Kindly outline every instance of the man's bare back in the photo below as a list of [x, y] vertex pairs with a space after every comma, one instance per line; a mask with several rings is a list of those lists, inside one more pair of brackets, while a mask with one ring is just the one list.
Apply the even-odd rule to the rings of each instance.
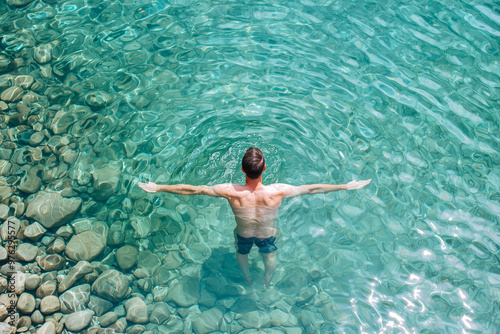
[[261, 151], [255, 148], [249, 148], [243, 158], [242, 169], [246, 177], [246, 185], [239, 185], [228, 183], [211, 186], [197, 186], [181, 184], [173, 185], [158, 185], [154, 183], [139, 183], [140, 187], [148, 192], [161, 191], [186, 195], [206, 195], [214, 197], [224, 197], [230, 204], [236, 220], [235, 238], [238, 262], [247, 282], [250, 282], [250, 277], [248, 261], [248, 254], [253, 245], [257, 245], [264, 261], [265, 269], [265, 286], [269, 285], [276, 266], [275, 255], [277, 248], [274, 243], [276, 234], [275, 219], [280, 206], [283, 199], [308, 194], [326, 193], [341, 190], [351, 190], [360, 189], [370, 183], [371, 179], [363, 181], [352, 181], [346, 184], [339, 185], [327, 184], [316, 184], [296, 186], [279, 183], [266, 186], [262, 184], [262, 172], [266, 169], [264, 157]]

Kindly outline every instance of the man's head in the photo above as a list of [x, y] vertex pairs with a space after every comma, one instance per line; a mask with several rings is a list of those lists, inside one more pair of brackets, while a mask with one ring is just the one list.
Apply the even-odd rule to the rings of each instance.
[[254, 147], [250, 147], [246, 152], [243, 157], [242, 162], [242, 169], [249, 178], [254, 180], [259, 178], [266, 167], [265, 162], [264, 156], [261, 150]]

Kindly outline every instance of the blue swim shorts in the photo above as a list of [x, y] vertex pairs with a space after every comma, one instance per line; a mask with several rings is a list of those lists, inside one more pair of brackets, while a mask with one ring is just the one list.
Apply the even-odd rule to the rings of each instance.
[[277, 248], [274, 243], [275, 243], [276, 238], [273, 236], [264, 239], [260, 239], [255, 237], [246, 238], [239, 236], [241, 235], [236, 234], [237, 243], [236, 241], [237, 251], [239, 254], [246, 255], [250, 253], [250, 251], [254, 243], [259, 249], [260, 253], [268, 254], [273, 252], [277, 250]]

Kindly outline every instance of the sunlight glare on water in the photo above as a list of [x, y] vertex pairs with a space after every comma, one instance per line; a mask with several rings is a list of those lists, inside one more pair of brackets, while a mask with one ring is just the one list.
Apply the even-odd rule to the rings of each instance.
[[[154, 293], [188, 275], [199, 281], [198, 311], [219, 315], [213, 331], [236, 333], [248, 329], [272, 327], [275, 333], [496, 333], [500, 328], [499, 218], [500, 212], [500, 92], [500, 10], [492, 1], [309, 1], [241, 1], [41, 0], [18, 6], [0, 3], [0, 90], [12, 86], [14, 75], [29, 74], [42, 84], [36, 91], [41, 97], [32, 107], [40, 125], [53, 133], [54, 114], [64, 109], [66, 117], [57, 121], [61, 136], [67, 134], [77, 157], [73, 160], [47, 160], [46, 164], [64, 164], [67, 174], [43, 187], [59, 192], [67, 183], [86, 202], [93, 190], [87, 182], [94, 170], [116, 163], [122, 175], [113, 195], [96, 206], [87, 205], [81, 214], [104, 220], [112, 231], [120, 223], [130, 232], [123, 242], [154, 252], [160, 259], [177, 257], [183, 261], [178, 268], [170, 269], [164, 281], [153, 280], [156, 291], [135, 282], [132, 289], [152, 303]], [[372, 178], [372, 183], [363, 190], [285, 199], [279, 215], [278, 268], [268, 291], [245, 289], [234, 258], [233, 217], [228, 204], [219, 199], [162, 194], [146, 195], [135, 186], [138, 181], [196, 184], [243, 183], [239, 160], [250, 145], [263, 149], [267, 164], [263, 183], [341, 183]], [[189, 333], [190, 316], [172, 303], [169, 327]], [[262, 274], [262, 264], [256, 252], [251, 255], [252, 275]], [[193, 332], [205, 332], [202, 325], [193, 320]], [[153, 333], [161, 327], [149, 322]], [[1, 112], [13, 116], [15, 108]]]

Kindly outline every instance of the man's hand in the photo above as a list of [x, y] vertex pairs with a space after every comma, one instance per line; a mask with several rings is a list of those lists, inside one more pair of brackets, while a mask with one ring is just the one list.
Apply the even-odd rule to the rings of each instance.
[[139, 181], [138, 186], [147, 192], [152, 193], [158, 192], [157, 191], [157, 184], [153, 183], [154, 182], [144, 183], [140, 182]]
[[367, 185], [371, 182], [372, 178], [368, 180], [356, 181], [352, 181], [346, 184], [347, 186], [347, 190], [353, 190], [360, 189]]

